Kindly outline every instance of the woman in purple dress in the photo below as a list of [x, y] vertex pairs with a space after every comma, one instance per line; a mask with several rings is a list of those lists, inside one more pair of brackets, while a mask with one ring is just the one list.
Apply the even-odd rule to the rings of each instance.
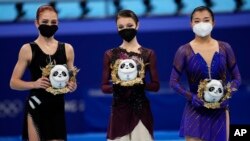
[[[195, 37], [193, 40], [186, 44], [181, 46], [177, 51], [173, 63], [173, 67], [170, 79], [170, 86], [180, 94], [186, 97], [187, 101], [182, 118], [180, 130], [180, 136], [184, 136], [187, 141], [227, 141], [229, 134], [229, 116], [228, 99], [220, 103], [219, 108], [213, 109], [204, 107], [204, 100], [198, 98], [197, 92], [200, 82], [205, 79], [214, 79], [221, 80], [224, 86], [230, 79], [230, 87], [232, 91], [238, 88], [241, 82], [241, 77], [232, 48], [228, 43], [216, 40], [211, 37], [211, 32], [214, 25], [214, 14], [208, 7], [202, 6], [194, 9], [191, 15], [191, 23]], [[185, 89], [180, 83], [180, 79], [183, 72], [186, 73], [189, 86], [189, 90]], [[226, 77], [230, 75], [230, 78]]]
[[[153, 141], [153, 119], [152, 114], [150, 108], [150, 104], [145, 94], [145, 90], [158, 91], [159, 87], [159, 83], [158, 76], [156, 68], [156, 57], [154, 51], [150, 49], [142, 47], [138, 42], [136, 38], [136, 35], [139, 24], [138, 19], [134, 12], [129, 10], [123, 10], [117, 13], [116, 21], [118, 32], [121, 37], [122, 37], [123, 41], [119, 47], [107, 50], [104, 55], [103, 73], [102, 84], [102, 91], [105, 93], [113, 93], [112, 109], [108, 128], [107, 137], [108, 141]], [[147, 72], [149, 75], [150, 81], [148, 82], [145, 81], [145, 75]], [[110, 77], [112, 80], [112, 84], [110, 84]]]

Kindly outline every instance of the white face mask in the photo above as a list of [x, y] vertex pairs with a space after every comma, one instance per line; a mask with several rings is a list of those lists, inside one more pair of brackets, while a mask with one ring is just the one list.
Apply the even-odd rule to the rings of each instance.
[[207, 23], [201, 22], [199, 23], [194, 25], [193, 28], [193, 32], [197, 35], [201, 37], [204, 37], [210, 34], [213, 28], [212, 24], [211, 23]]

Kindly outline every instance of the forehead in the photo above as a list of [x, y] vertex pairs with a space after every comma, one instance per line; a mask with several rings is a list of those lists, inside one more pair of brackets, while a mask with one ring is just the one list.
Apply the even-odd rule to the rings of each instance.
[[126, 24], [131, 23], [132, 24], [136, 24], [134, 20], [132, 18], [128, 17], [119, 17], [117, 21], [117, 24]]
[[201, 10], [203, 11], [196, 11], [193, 15], [193, 19], [198, 18], [203, 18], [207, 17], [212, 18], [210, 13], [206, 10]]
[[58, 18], [56, 13], [54, 11], [48, 10], [44, 10], [46, 11], [42, 11], [39, 15], [39, 19], [41, 20], [42, 19], [57, 19]]

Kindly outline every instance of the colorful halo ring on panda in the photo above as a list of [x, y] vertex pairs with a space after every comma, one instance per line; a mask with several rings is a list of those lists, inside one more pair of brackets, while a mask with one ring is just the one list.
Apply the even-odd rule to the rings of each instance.
[[[218, 85], [218, 82], [222, 83], [218, 80], [212, 79], [205, 79], [201, 81], [198, 87], [198, 93], [197, 95], [200, 100], [204, 102], [204, 107], [208, 108], [209, 109], [215, 109], [220, 108], [220, 104], [224, 101], [230, 98], [231, 98], [231, 85], [229, 82], [225, 87]], [[219, 93], [223, 93], [224, 94], [220, 97], [215, 96], [215, 94], [212, 94], [215, 89], [222, 89], [224, 90], [219, 90]], [[214, 86], [212, 89], [210, 88], [212, 85], [216, 85], [218, 86]], [[213, 83], [215, 84], [210, 84]]]
[[73, 69], [68, 70], [67, 65], [54, 65], [51, 63], [44, 68], [41, 68], [42, 72], [42, 76], [47, 77], [49, 78], [51, 85], [51, 86], [46, 89], [46, 91], [51, 93], [54, 95], [60, 94], [64, 94], [70, 92], [69, 88], [66, 86], [68, 81], [71, 81], [76, 82], [76, 76], [79, 71], [80, 70], [75, 67], [71, 68]]
[[[113, 84], [120, 84], [122, 86], [132, 86], [136, 84], [143, 84], [143, 79], [145, 76], [145, 64], [144, 64], [142, 59], [117, 59], [114, 64], [110, 66], [112, 70], [111, 75], [111, 77]], [[130, 68], [131, 67], [133, 66], [133, 69], [137, 69], [132, 71], [131, 70], [130, 74], [131, 79], [127, 79], [123, 77], [122, 76], [123, 70], [122, 72], [121, 67], [126, 67], [122, 65], [127, 62]], [[140, 66], [139, 71], [138, 68], [137, 70], [138, 66]], [[135, 62], [137, 63], [132, 63]], [[135, 74], [136, 72], [136, 76]]]

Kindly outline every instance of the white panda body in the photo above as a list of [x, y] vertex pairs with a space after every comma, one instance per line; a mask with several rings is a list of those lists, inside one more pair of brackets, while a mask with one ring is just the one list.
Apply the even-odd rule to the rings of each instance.
[[132, 59], [125, 59], [121, 61], [119, 65], [118, 71], [118, 75], [121, 80], [123, 81], [127, 81], [132, 80], [136, 78], [138, 73], [137, 66], [136, 62]]
[[219, 80], [212, 79], [211, 81], [207, 83], [206, 88], [204, 92], [204, 99], [205, 101], [210, 103], [219, 102], [223, 96], [224, 94], [224, 90], [222, 84]]
[[67, 83], [69, 80], [69, 73], [67, 68], [65, 67], [67, 66], [61, 65], [56, 65], [51, 69], [49, 78], [52, 86], [54, 88], [64, 88], [67, 84]]

